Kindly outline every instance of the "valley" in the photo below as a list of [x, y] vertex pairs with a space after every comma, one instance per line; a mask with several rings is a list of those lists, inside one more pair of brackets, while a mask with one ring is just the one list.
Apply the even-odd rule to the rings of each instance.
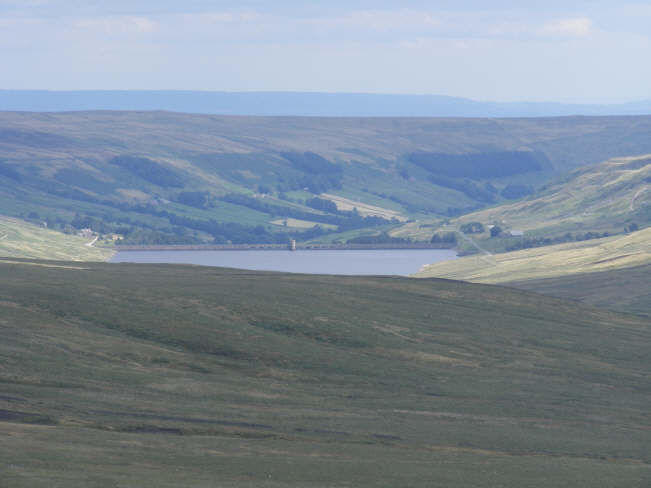
[[641, 0], [613, 2], [382, 2], [152, 1], [0, 0], [0, 488], [651, 488], [651, 83], [651, 9]]
[[[648, 456], [649, 346], [651, 234], [650, 156], [620, 156], [647, 153], [649, 117], [537, 119], [327, 119], [224, 117], [164, 113], [89, 112], [58, 114], [0, 114], [0, 243], [0, 325], [5, 339], [0, 346], [0, 429], [1, 487], [78, 486], [213, 486], [324, 486], [354, 482], [354, 486], [487, 486], [556, 486], [571, 476], [575, 487], [645, 486], [651, 479], [651, 460]], [[153, 249], [124, 260], [120, 249]], [[126, 263], [131, 259], [208, 265]], [[219, 253], [217, 259], [180, 248]], [[249, 247], [266, 251], [208, 251]], [[297, 252], [286, 251], [290, 239], [297, 239]]]
[[[117, 236], [123, 244], [282, 243], [293, 237], [301, 242], [344, 242], [357, 237], [394, 232], [407, 222], [438, 222], [532, 193], [570, 169], [612, 157], [651, 152], [650, 117], [574, 117], [535, 119], [373, 118], [263, 117], [195, 115], [166, 112], [90, 112], [46, 113], [0, 113], [0, 208], [3, 215], [47, 223], [50, 229], [88, 228], [103, 236]], [[419, 230], [405, 232], [405, 238], [428, 240], [432, 234]], [[633, 202], [634, 208], [643, 208], [638, 200], [647, 194], [641, 193]]]

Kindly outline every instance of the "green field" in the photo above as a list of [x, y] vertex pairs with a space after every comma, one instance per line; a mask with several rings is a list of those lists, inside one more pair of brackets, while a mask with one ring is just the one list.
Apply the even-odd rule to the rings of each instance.
[[327, 487], [571, 487], [642, 488], [651, 484], [651, 422], [648, 411], [651, 395], [651, 331], [649, 320], [508, 288], [433, 279], [293, 275], [189, 266], [45, 262], [11, 260], [0, 263], [0, 486], [5, 487]]

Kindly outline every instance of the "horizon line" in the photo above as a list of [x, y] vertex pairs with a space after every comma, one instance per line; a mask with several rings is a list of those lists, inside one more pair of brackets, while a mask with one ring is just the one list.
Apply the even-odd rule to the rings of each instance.
[[192, 93], [215, 94], [252, 95], [321, 95], [344, 96], [376, 96], [418, 98], [443, 98], [468, 101], [479, 103], [505, 104], [509, 105], [524, 104], [589, 105], [625, 105], [629, 104], [651, 102], [651, 94], [647, 97], [632, 98], [616, 101], [611, 100], [571, 101], [521, 99], [517, 100], [498, 100], [478, 99], [464, 96], [429, 93], [364, 92], [344, 91], [317, 91], [295, 90], [225, 90], [195, 89], [163, 88], [148, 89], [138, 88], [129, 89], [117, 88], [54, 89], [46, 88], [0, 88], [0, 92], [33, 92], [66, 93], [80, 92], [84, 93], [101, 92], [126, 93], [142, 92], [159, 93]]

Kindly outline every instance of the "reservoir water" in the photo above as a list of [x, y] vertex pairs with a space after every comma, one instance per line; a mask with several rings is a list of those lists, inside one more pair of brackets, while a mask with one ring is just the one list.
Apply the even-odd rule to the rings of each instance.
[[444, 249], [389, 249], [387, 250], [301, 250], [295, 251], [273, 250], [211, 251], [119, 251], [110, 262], [155, 263], [178, 263], [257, 270], [263, 270], [315, 274], [363, 275], [409, 275], [417, 272], [423, 265], [457, 258], [456, 251]]

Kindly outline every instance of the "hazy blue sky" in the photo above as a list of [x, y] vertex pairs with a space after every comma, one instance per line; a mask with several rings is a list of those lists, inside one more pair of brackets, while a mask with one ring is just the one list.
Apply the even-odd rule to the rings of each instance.
[[504, 0], [482, 1], [299, 1], [109, 0], [0, 0], [0, 88], [71, 89], [171, 89], [249, 91], [308, 91], [439, 94], [490, 100], [614, 101], [651, 98], [651, 0], [642, 1], [508, 1]]

